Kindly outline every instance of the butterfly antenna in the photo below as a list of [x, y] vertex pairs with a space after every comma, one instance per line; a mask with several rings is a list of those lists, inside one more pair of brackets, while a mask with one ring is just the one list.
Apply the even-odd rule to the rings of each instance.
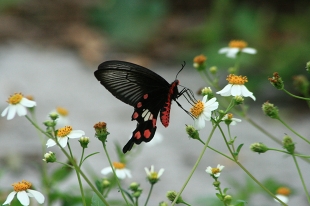
[[176, 80], [178, 75], [182, 70], [183, 70], [186, 64], [186, 63], [187, 62], [183, 61], [182, 67], [176, 75]]

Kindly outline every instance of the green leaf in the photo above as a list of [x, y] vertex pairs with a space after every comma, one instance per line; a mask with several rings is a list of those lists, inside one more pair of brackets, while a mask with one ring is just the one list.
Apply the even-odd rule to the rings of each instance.
[[81, 164], [88, 158], [96, 154], [100, 153], [101, 152], [96, 152], [91, 154], [90, 154], [86, 156], [83, 160]]
[[98, 195], [94, 193], [91, 200], [91, 206], [105, 206], [105, 205], [98, 196]]

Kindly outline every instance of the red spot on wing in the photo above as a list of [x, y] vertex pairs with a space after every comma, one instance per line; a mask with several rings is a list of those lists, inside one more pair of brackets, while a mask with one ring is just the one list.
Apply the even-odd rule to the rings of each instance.
[[158, 121], [154, 118], [153, 120], [152, 118], [152, 122], [153, 128], [156, 127], [156, 121]]
[[132, 119], [137, 119], [139, 115], [137, 112], [134, 112], [132, 116]]
[[144, 131], [144, 136], [145, 138], [149, 138], [151, 135], [151, 133], [149, 129], [148, 129]]
[[135, 140], [136, 139], [140, 139], [141, 138], [141, 134], [140, 131], [137, 131], [134, 135]]
[[138, 102], [136, 106], [138, 108], [142, 107], [142, 102]]
[[146, 94], [142, 97], [145, 99], [149, 98], [148, 97], [148, 94]]

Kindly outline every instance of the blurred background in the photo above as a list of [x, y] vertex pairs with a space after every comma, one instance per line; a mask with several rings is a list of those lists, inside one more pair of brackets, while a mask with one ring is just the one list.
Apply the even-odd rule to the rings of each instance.
[[[184, 60], [188, 64], [178, 77], [183, 85], [195, 91], [202, 87], [206, 86], [192, 66], [192, 60], [196, 55], [203, 54], [207, 56], [207, 66], [216, 66], [223, 75], [221, 80], [224, 86], [227, 69], [234, 65], [234, 60], [218, 54], [220, 48], [227, 47], [230, 40], [239, 39], [247, 42], [249, 47], [257, 49], [257, 55], [242, 55], [240, 73], [248, 76], [249, 82], [246, 86], [257, 96], [257, 101], [247, 100], [250, 105], [256, 106], [257, 110], [251, 111], [254, 116], [258, 115], [258, 121], [269, 126], [271, 131], [280, 139], [289, 131], [278, 128], [279, 124], [274, 125], [261, 115], [259, 108], [262, 103], [268, 100], [285, 108], [285, 115], [301, 132], [307, 133], [307, 103], [291, 98], [283, 98], [283, 94], [272, 87], [267, 79], [277, 70], [285, 81], [285, 87], [293, 93], [298, 94], [292, 81], [293, 77], [300, 74], [306, 75], [305, 66], [309, 59], [310, 49], [310, 2], [306, 0], [288, 1], [277, 0], [273, 1], [221, 0], [202, 1], [132, 0], [128, 1], [114, 0], [98, 1], [66, 0], [43, 1], [39, 0], [0, 0], [0, 107], [1, 111], [6, 107], [6, 99], [15, 92], [34, 95], [38, 105], [37, 112], [39, 121], [44, 121], [48, 113], [58, 105], [69, 109], [72, 121], [75, 126], [92, 134], [92, 125], [99, 121], [107, 121], [112, 131], [116, 132], [117, 139], [123, 146], [135, 126], [135, 122], [130, 122], [132, 108], [118, 101], [103, 88], [92, 75], [101, 62], [114, 59], [130, 61], [154, 70], [161, 75], [169, 82], [173, 81]], [[0, 157], [3, 174], [0, 180], [2, 187], [23, 179], [16, 178], [24, 172], [31, 176], [31, 167], [24, 171], [18, 165], [23, 165], [28, 158], [36, 162], [41, 160], [40, 142], [35, 142], [35, 131], [24, 118], [16, 118], [10, 121], [0, 118], [0, 138], [5, 144], [1, 142]], [[174, 159], [158, 167], [169, 167], [173, 160], [179, 161], [175, 167], [184, 169], [180, 183], [175, 179], [175, 175], [163, 180], [178, 185], [173, 188], [165, 186], [158, 190], [159, 196], [156, 200], [163, 199], [166, 191], [173, 189], [178, 190], [198, 155], [196, 147], [202, 147], [197, 143], [187, 148], [188, 140], [185, 133], [179, 130], [185, 123], [189, 124], [191, 120], [183, 111], [173, 105], [171, 117], [171, 126], [166, 129], [161, 127], [157, 130], [163, 133], [165, 145], [143, 150], [143, 156], [133, 162], [132, 169], [142, 171], [146, 163], [150, 162], [150, 158], [160, 165], [162, 161], [158, 154], [167, 154]], [[285, 170], [287, 164], [267, 169], [266, 176], [261, 176], [261, 180], [265, 178], [271, 178], [278, 174], [279, 179], [289, 184], [290, 177], [296, 175], [296, 184], [299, 186], [296, 170], [288, 171], [282, 176], [279, 172], [279, 168]], [[185, 196], [192, 199], [207, 192], [214, 193], [211, 178], [207, 177], [202, 189], [198, 187], [192, 192], [188, 190]], [[245, 162], [252, 166], [254, 174], [257, 167], [251, 159], [256, 158], [268, 167], [276, 160], [250, 153], [254, 157], [245, 156]], [[260, 133], [252, 134], [252, 127], [244, 122], [249, 131], [243, 131], [241, 136], [252, 136], [252, 139], [239, 139], [241, 143], [248, 141], [247, 147], [254, 141], [265, 141]], [[295, 200], [298, 205], [307, 205], [300, 186], [297, 193], [302, 193]], [[222, 159], [211, 153], [215, 159], [206, 158], [207, 163], [215, 167]], [[240, 179], [244, 179], [245, 175], [235, 168], [228, 179], [240, 175]], [[250, 205], [263, 205], [254, 201], [261, 198], [255, 196]], [[201, 171], [201, 177], [197, 178], [197, 184], [201, 184], [198, 178], [205, 178], [205, 173]], [[183, 143], [179, 143], [178, 136], [182, 136]], [[203, 164], [200, 169], [203, 171], [208, 164]], [[236, 128], [236, 135], [241, 132]], [[16, 151], [9, 148], [18, 147]], [[262, 171], [258, 171], [257, 175], [261, 175]], [[118, 128], [120, 123], [123, 131]], [[175, 146], [176, 142], [182, 145]], [[199, 205], [211, 205], [203, 203]]]

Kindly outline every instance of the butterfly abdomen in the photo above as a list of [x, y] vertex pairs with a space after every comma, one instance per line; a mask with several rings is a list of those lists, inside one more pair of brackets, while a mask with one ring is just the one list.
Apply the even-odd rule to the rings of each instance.
[[163, 126], [168, 127], [170, 118], [170, 114], [171, 104], [172, 100], [175, 99], [178, 93], [177, 85], [179, 84], [179, 80], [175, 80], [170, 86], [166, 101], [165, 101], [164, 105], [161, 109], [160, 115], [160, 119], [163, 125]]

